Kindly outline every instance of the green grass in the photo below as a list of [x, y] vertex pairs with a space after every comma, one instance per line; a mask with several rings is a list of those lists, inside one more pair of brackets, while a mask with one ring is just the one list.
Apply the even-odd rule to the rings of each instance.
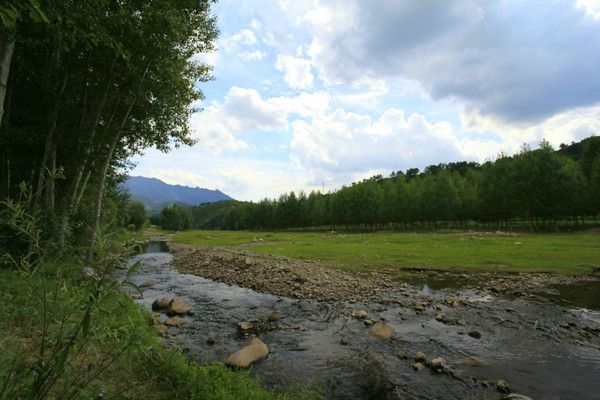
[[[266, 389], [246, 372], [232, 371], [219, 364], [199, 365], [187, 359], [180, 351], [164, 349], [153, 327], [150, 315], [130, 299], [122, 294], [118, 286], [110, 283], [98, 293], [89, 282], [77, 279], [79, 268], [74, 264], [56, 262], [43, 265], [35, 274], [29, 276], [13, 269], [0, 269], [0, 383], [0, 399], [35, 398], [62, 398], [97, 399], [101, 393], [105, 399], [142, 399], [146, 400], [173, 399], [231, 400], [243, 399], [275, 400], [320, 398], [313, 391], [299, 389], [285, 393], [279, 393]], [[76, 336], [72, 347], [63, 361], [57, 356], [66, 345], [79, 322], [85, 319], [84, 306], [93, 292], [99, 299], [88, 322]], [[32, 390], [36, 385], [36, 372], [52, 371], [49, 381], [55, 381], [43, 395], [34, 395]], [[44, 301], [47, 305], [48, 329], [44, 333]], [[39, 356], [43, 337], [46, 343], [44, 355]], [[81, 384], [91, 378], [91, 382], [85, 386]]]
[[399, 268], [425, 268], [460, 271], [472, 270], [518, 272], [550, 272], [564, 274], [590, 273], [593, 265], [600, 265], [600, 235], [592, 233], [490, 235], [471, 233], [446, 233], [442, 234], [412, 233], [340, 233], [334, 234], [309, 232], [197, 231], [174, 232], [173, 237], [174, 242], [198, 246], [222, 246], [247, 249], [253, 252], [280, 255], [294, 258], [320, 260], [325, 266], [354, 271], [369, 271], [384, 267]]

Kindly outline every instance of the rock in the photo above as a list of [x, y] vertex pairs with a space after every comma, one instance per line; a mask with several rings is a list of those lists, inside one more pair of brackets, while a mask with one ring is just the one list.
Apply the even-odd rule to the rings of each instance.
[[264, 342], [255, 336], [252, 336], [246, 341], [241, 349], [229, 355], [224, 362], [227, 366], [239, 368], [247, 368], [253, 363], [266, 357], [269, 353], [268, 348]]
[[512, 393], [502, 397], [503, 400], [533, 400], [529, 397], [521, 394], [516, 393]]
[[171, 302], [174, 299], [171, 297], [162, 297], [155, 299], [153, 303], [152, 304], [152, 309], [153, 311], [157, 311], [166, 310], [169, 306]]
[[364, 319], [366, 318], [368, 314], [366, 310], [354, 310], [352, 313], [352, 317], [359, 319]]
[[414, 311], [419, 312], [421, 312], [425, 310], [425, 307], [421, 305], [417, 305], [413, 306]]
[[426, 362], [427, 360], [426, 354], [422, 352], [419, 351], [415, 353], [414, 360], [418, 362]]
[[440, 313], [441, 314], [436, 315], [435, 319], [437, 320], [435, 321], [442, 322], [446, 320], [446, 319], [445, 315]]
[[184, 318], [177, 316], [173, 316], [165, 321], [164, 324], [164, 325], [173, 327], [178, 326], [180, 326], [186, 324], [187, 322]]
[[486, 365], [488, 364], [487, 360], [484, 359], [476, 356], [470, 356], [462, 360], [460, 360], [454, 363], [454, 364], [458, 365], [469, 366], [481, 366]]
[[156, 330], [161, 337], [163, 337], [167, 335], [168, 331], [168, 329], [166, 325], [162, 324], [156, 324], [155, 327]]
[[248, 266], [252, 266], [253, 264], [252, 260], [250, 258], [246, 258], [245, 261], [245, 265]]
[[276, 311], [273, 311], [269, 316], [267, 320], [269, 322], [274, 322], [279, 320], [283, 317], [282, 314]]
[[443, 367], [446, 363], [445, 359], [440, 357], [439, 357], [432, 359], [429, 363], [430, 367], [433, 369], [438, 369]]
[[380, 323], [375, 323], [371, 328], [369, 331], [369, 335], [381, 340], [386, 340], [390, 339], [394, 332], [392, 327], [386, 324]]
[[178, 297], [176, 297], [172, 299], [172, 300], [169, 304], [169, 306], [167, 310], [167, 313], [181, 315], [189, 313], [192, 309], [191, 307], [184, 302]]
[[80, 274], [83, 279], [97, 279], [98, 277], [97, 273], [96, 272], [93, 268], [89, 267], [85, 267], [81, 269]]
[[504, 380], [501, 379], [496, 382], [496, 387], [499, 392], [506, 393], [510, 391], [510, 389], [508, 383]]
[[481, 337], [481, 333], [479, 331], [473, 330], [474, 331], [469, 331], [468, 334], [471, 337], [476, 339], [480, 339]]
[[340, 344], [344, 345], [348, 345], [350, 343], [348, 339], [346, 337], [342, 337], [340, 340]]
[[370, 319], [366, 319], [362, 322], [364, 322], [365, 326], [372, 326], [374, 323], [375, 322]]
[[420, 362], [415, 362], [417, 363], [412, 364], [413, 369], [418, 372], [419, 371], [423, 370], [425, 367], [425, 365]]
[[398, 349], [395, 353], [396, 357], [398, 357], [400, 359], [408, 359], [408, 358], [405, 353], [404, 350]]
[[206, 341], [207, 344], [210, 345], [214, 345], [216, 342], [215, 338], [213, 336], [209, 336]]
[[156, 285], [156, 282], [152, 280], [146, 280], [140, 284], [139, 287], [140, 288], [150, 287]]
[[243, 331], [246, 331], [251, 329], [255, 326], [250, 322], [244, 321], [238, 323], [238, 328]]

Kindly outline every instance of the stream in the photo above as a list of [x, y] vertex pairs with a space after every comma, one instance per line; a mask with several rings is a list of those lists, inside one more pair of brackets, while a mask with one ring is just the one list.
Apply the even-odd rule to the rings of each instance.
[[[258, 376], [265, 385], [273, 388], [299, 385], [319, 385], [330, 399], [369, 399], [377, 386], [391, 387], [389, 398], [418, 399], [499, 399], [503, 396], [497, 391], [496, 380], [504, 379], [512, 391], [539, 400], [600, 399], [600, 285], [598, 281], [585, 282], [580, 286], [557, 288], [558, 293], [538, 301], [495, 297], [449, 282], [411, 282], [411, 292], [389, 289], [385, 294], [391, 301], [387, 304], [310, 301], [276, 296], [181, 273], [171, 266], [172, 257], [161, 243], [151, 243], [145, 252], [132, 258], [129, 263], [140, 262], [141, 266], [130, 279], [137, 285], [149, 279], [157, 283], [143, 289], [143, 298], [136, 300], [150, 310], [153, 301], [160, 296], [178, 296], [193, 308], [193, 314], [186, 316], [187, 325], [170, 328], [165, 343], [179, 347], [200, 363], [220, 361], [244, 344], [245, 336], [236, 328], [239, 321], [265, 320], [274, 310], [284, 316], [258, 335], [270, 349], [269, 357], [251, 366], [251, 373]], [[351, 317], [352, 310], [366, 310], [370, 318], [390, 325], [395, 330], [391, 340], [383, 341], [367, 335], [369, 328], [363, 321]], [[418, 351], [424, 352], [429, 358], [443, 357], [454, 373], [437, 373], [427, 369], [418, 372], [413, 369], [413, 356]], [[418, 313], [406, 301], [432, 301], [435, 307]], [[450, 296], [460, 299], [460, 305], [447, 305], [442, 301]], [[440, 322], [434, 317], [441, 313], [455, 323]], [[480, 365], [466, 362], [468, 356], [477, 356]], [[209, 338], [214, 339], [214, 344], [206, 344]]]

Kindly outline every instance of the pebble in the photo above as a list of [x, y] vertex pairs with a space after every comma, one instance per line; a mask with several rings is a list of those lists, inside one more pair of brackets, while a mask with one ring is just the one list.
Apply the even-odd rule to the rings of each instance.
[[366, 310], [354, 310], [352, 313], [352, 317], [359, 319], [363, 319], [367, 317], [368, 314]]
[[415, 353], [414, 360], [418, 362], [426, 362], [427, 360], [426, 354], [422, 352], [419, 351]]
[[476, 339], [480, 339], [482, 335], [481, 334], [479, 331], [473, 330], [474, 331], [469, 331], [468, 334], [471, 337]]
[[496, 382], [496, 387], [499, 392], [506, 393], [510, 391], [509, 385], [508, 384], [505, 380], [501, 379]]
[[419, 371], [423, 370], [425, 367], [425, 365], [420, 362], [415, 362], [417, 363], [412, 364], [413, 369], [418, 372]]
[[273, 311], [269, 316], [267, 320], [269, 322], [274, 322], [279, 320], [283, 317], [282, 314], [276, 311]]
[[432, 359], [429, 364], [430, 364], [430, 367], [434, 369], [442, 368], [446, 363], [445, 359], [440, 357], [439, 357]]

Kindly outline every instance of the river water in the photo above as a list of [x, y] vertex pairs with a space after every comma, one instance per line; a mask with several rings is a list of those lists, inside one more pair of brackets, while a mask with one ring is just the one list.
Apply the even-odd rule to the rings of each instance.
[[[179, 296], [194, 309], [193, 314], [186, 317], [188, 323], [181, 327], [169, 328], [168, 344], [181, 347], [198, 362], [219, 362], [242, 345], [246, 338], [236, 329], [239, 321], [264, 320], [274, 311], [281, 313], [282, 319], [267, 325], [267, 330], [258, 335], [271, 349], [268, 357], [252, 366], [251, 371], [270, 387], [285, 387], [300, 384], [319, 385], [328, 397], [336, 399], [369, 399], [377, 387], [385, 387], [389, 398], [418, 399], [500, 399], [494, 382], [505, 379], [513, 391], [541, 400], [568, 399], [600, 399], [600, 311], [594, 308], [594, 299], [600, 298], [600, 286], [587, 287], [588, 292], [567, 298], [556, 295], [554, 301], [537, 302], [493, 297], [470, 289], [442, 289], [440, 283], [419, 283], [411, 293], [389, 290], [390, 305], [339, 302], [333, 303], [284, 298], [177, 272], [171, 265], [172, 256], [157, 243], [130, 261], [143, 264], [132, 277], [134, 284], [153, 279], [157, 284], [143, 289], [143, 298], [137, 300], [150, 310], [153, 300], [162, 296]], [[446, 373], [434, 373], [427, 369], [415, 373], [412, 357], [419, 350], [430, 358], [443, 357], [452, 369], [461, 373], [463, 380]], [[396, 331], [390, 341], [381, 341], [370, 336], [364, 322], [351, 317], [352, 310], [365, 309], [371, 319], [388, 323]], [[438, 307], [416, 313], [410, 305], [414, 300], [431, 301]], [[434, 318], [439, 312], [455, 320], [461, 320], [462, 326], [440, 323]], [[462, 361], [471, 355], [485, 360], [485, 365], [468, 366]], [[461, 299], [461, 305], [454, 307], [441, 305], [449, 295]], [[206, 344], [209, 337], [216, 341], [213, 345]], [[480, 334], [480, 338], [469, 336], [474, 331]], [[348, 341], [346, 345], [339, 343], [343, 337]], [[591, 305], [581, 298], [592, 298]], [[562, 288], [563, 293], [574, 289]]]

